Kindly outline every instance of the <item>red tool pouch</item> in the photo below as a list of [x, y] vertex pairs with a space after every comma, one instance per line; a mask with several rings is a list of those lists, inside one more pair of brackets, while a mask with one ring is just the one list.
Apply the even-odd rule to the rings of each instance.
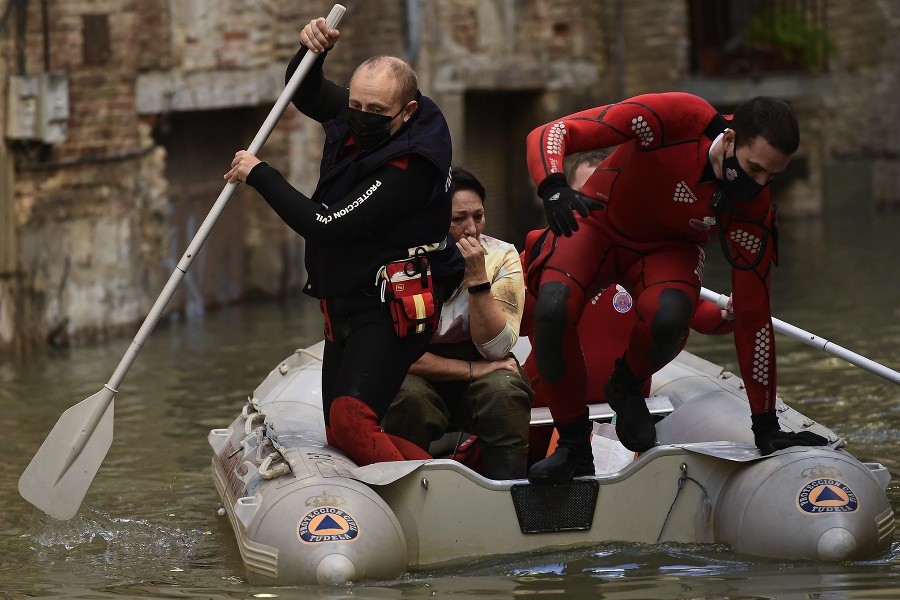
[[430, 266], [424, 251], [417, 251], [415, 255], [406, 259], [389, 263], [380, 269], [378, 277], [383, 302], [389, 305], [396, 334], [401, 338], [418, 333], [433, 332], [436, 328], [438, 316]]

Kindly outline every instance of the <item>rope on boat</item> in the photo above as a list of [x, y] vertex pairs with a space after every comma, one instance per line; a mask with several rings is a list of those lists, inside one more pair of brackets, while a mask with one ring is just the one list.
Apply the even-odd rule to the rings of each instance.
[[[257, 398], [248, 398], [248, 403], [243, 407], [242, 414], [245, 418], [244, 427], [246, 436], [238, 448], [228, 458], [232, 458], [242, 450], [246, 452], [256, 449], [256, 461], [259, 465], [258, 470], [260, 477], [265, 480], [269, 480], [277, 478], [288, 473], [292, 473], [297, 464], [296, 460], [287, 457], [285, 447], [278, 443], [274, 428], [269, 424], [266, 411], [259, 408]], [[299, 349], [294, 352], [307, 354], [320, 361], [320, 357], [304, 349]], [[270, 446], [274, 450], [262, 458]], [[279, 464], [271, 465], [275, 460], [280, 460]]]
[[271, 464], [275, 459], [284, 458], [282, 454], [276, 451], [269, 454], [259, 466], [259, 475], [265, 480], [271, 480], [293, 471], [292, 467], [297, 465], [295, 459], [285, 459], [285, 462], [278, 463], [272, 468]]
[[[285, 447], [278, 443], [273, 430], [267, 428], [266, 432], [258, 451], [267, 445], [271, 445], [274, 451], [270, 453], [260, 464], [258, 470], [261, 477], [265, 480], [274, 479], [288, 473], [293, 473], [297, 463], [295, 459], [291, 459], [287, 457], [287, 451]], [[283, 461], [273, 467], [271, 466], [274, 460], [279, 460]], [[257, 456], [261, 456], [260, 452]]]
[[295, 350], [295, 354], [304, 354], [320, 362], [324, 361], [322, 357], [316, 354], [305, 348], [299, 348]]
[[[271, 444], [275, 451], [271, 453], [261, 462], [259, 469], [259, 473], [262, 478], [266, 480], [274, 479], [288, 473], [292, 473], [296, 463], [296, 459], [289, 459], [286, 455], [286, 448], [273, 440], [267, 439]], [[271, 467], [272, 462], [279, 459], [283, 462]]]
[[668, 511], [656, 541], [660, 542], [664, 531], [675, 504], [683, 488], [685, 481], [691, 481], [697, 485], [702, 491], [703, 510], [705, 521], [708, 522], [711, 514], [711, 504], [709, 499], [709, 495], [705, 487], [697, 480], [687, 475], [687, 465], [682, 463], [681, 468], [682, 474], [678, 481], [677, 491]]
[[255, 420], [264, 420], [266, 416], [262, 413], [256, 412], [258, 413], [253, 413], [248, 416], [245, 422], [245, 432], [248, 436], [253, 432]]

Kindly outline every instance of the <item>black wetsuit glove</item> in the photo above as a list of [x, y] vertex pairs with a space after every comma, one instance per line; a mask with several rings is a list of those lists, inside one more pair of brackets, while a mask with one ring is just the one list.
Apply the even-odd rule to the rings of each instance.
[[562, 235], [569, 237], [579, 228], [573, 211], [577, 211], [583, 217], [587, 217], [590, 210], [603, 207], [602, 205], [592, 202], [590, 198], [580, 193], [569, 186], [563, 173], [554, 173], [545, 178], [538, 187], [538, 193], [543, 201], [549, 227], [556, 236]]
[[779, 450], [795, 446], [822, 446], [828, 444], [828, 440], [824, 437], [808, 431], [798, 432], [787, 432], [781, 431], [775, 411], [751, 416], [752, 426], [756, 445], [764, 456]]

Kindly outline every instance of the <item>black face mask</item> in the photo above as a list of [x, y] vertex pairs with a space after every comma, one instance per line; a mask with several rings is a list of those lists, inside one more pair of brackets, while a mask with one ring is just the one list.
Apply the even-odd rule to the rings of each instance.
[[350, 107], [348, 111], [347, 120], [350, 131], [357, 146], [363, 151], [372, 151], [386, 143], [391, 138], [390, 124], [399, 114], [392, 116], [363, 111]]
[[730, 157], [723, 157], [722, 169], [723, 173], [722, 186], [726, 193], [735, 200], [744, 202], [753, 200], [758, 194], [762, 192], [765, 186], [758, 183], [742, 169], [736, 156], [736, 152]]

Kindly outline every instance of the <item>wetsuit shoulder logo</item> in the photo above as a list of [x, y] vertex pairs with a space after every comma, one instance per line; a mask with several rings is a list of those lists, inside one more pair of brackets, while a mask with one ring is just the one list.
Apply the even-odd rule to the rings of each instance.
[[626, 313], [631, 310], [633, 303], [633, 298], [626, 290], [617, 284], [617, 292], [613, 298], [612, 303], [615, 310], [620, 313]]
[[635, 134], [641, 145], [645, 147], [650, 145], [654, 140], [654, 134], [649, 123], [645, 120], [643, 116], [639, 116], [632, 119], [632, 130]]

